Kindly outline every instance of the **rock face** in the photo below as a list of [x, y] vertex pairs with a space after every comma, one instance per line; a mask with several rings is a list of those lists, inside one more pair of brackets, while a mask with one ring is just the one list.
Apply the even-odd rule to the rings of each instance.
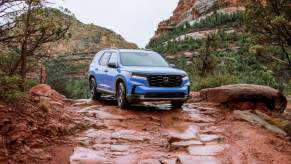
[[[29, 93], [16, 103], [17, 105], [4, 104], [0, 109], [0, 163], [51, 163], [44, 161], [52, 160], [52, 152], [44, 147], [48, 146], [51, 148], [58, 148], [63, 144], [72, 142], [66, 137], [84, 129], [87, 126], [79, 119], [78, 114], [72, 113], [68, 110], [65, 107], [64, 97], [49, 86], [44, 84], [38, 85], [32, 88]], [[54, 163], [64, 163], [62, 162], [51, 162]]]
[[179, 22], [180, 22], [185, 12], [186, 12], [193, 7], [193, 6], [197, 0], [180, 0], [176, 9], [174, 10], [173, 15], [170, 19], [170, 21], [177, 24]]
[[[134, 44], [127, 41], [120, 35], [109, 29], [92, 24], [85, 24], [81, 22], [75, 18], [71, 18], [72, 24], [69, 30], [71, 37], [70, 39], [63, 39], [50, 45], [50, 50], [48, 53], [53, 56], [61, 55], [66, 54], [70, 55], [74, 54], [83, 53], [97, 52], [101, 49], [110, 47], [123, 48], [137, 48], [137, 45]], [[70, 17], [65, 14], [61, 14], [60, 17]]]
[[277, 111], [284, 111], [287, 105], [287, 101], [286, 97], [277, 90], [267, 86], [254, 85], [248, 84], [240, 84], [236, 85], [228, 85], [215, 88], [211, 88], [202, 90], [200, 93], [201, 97], [205, 100], [212, 102], [221, 103], [242, 102], [264, 103], [269, 109]]
[[205, 15], [210, 12], [219, 9], [227, 8], [232, 7], [236, 7], [240, 5], [240, 0], [180, 0], [177, 7], [174, 11], [172, 16], [168, 20], [160, 22], [157, 30], [154, 37], [158, 37], [170, 31], [176, 26], [181, 24], [187, 21], [191, 21], [195, 20], [204, 15]]
[[49, 85], [43, 84], [39, 84], [41, 85], [38, 85], [32, 88], [29, 92], [31, 94], [36, 96], [40, 96], [49, 98], [57, 102], [64, 102], [62, 101], [66, 98], [64, 96], [60, 94], [56, 91], [52, 89]]

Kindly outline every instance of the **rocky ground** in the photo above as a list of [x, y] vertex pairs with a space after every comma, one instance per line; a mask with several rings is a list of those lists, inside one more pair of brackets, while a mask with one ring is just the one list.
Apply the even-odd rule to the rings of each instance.
[[[63, 163], [82, 164], [93, 163], [148, 164], [163, 163], [167, 164], [220, 163], [271, 163], [286, 164], [291, 162], [291, 142], [283, 130], [268, 123], [267, 119], [262, 119], [257, 115], [270, 117], [256, 110], [250, 111], [234, 110], [221, 105], [202, 101], [198, 93], [192, 93], [192, 99], [184, 105], [182, 109], [171, 110], [170, 104], [166, 102], [137, 104], [126, 110], [117, 109], [115, 100], [105, 96], [101, 101], [83, 100], [67, 100], [62, 98], [56, 93], [52, 91], [47, 92], [48, 88], [42, 86], [32, 93], [41, 97], [33, 97], [32, 100], [40, 103], [30, 107], [34, 114], [30, 116], [28, 114], [14, 117], [18, 120], [13, 120], [9, 123], [10, 131], [0, 121], [1, 136], [0, 163], [49, 163], [56, 164]], [[10, 112], [0, 108], [0, 116], [4, 118]], [[288, 109], [283, 116], [290, 117], [290, 103]], [[42, 100], [44, 96], [49, 98], [48, 102]], [[4, 134], [5, 127], [8, 132]]]
[[123, 163], [128, 164], [132, 163], [149, 164], [162, 163], [171, 164], [180, 163], [184, 164], [203, 163], [273, 163], [288, 164], [291, 160], [291, 144], [285, 137], [267, 130], [258, 126], [254, 126], [238, 117], [236, 113], [224, 108], [217, 104], [204, 102], [188, 103], [184, 105], [183, 109], [171, 110], [169, 104], [164, 103], [156, 104], [148, 103], [131, 107], [129, 110], [119, 110], [113, 100], [104, 100], [100, 102], [94, 102], [85, 100], [80, 103], [74, 104], [69, 110], [84, 114], [84, 120], [91, 125], [89, 129], [75, 136], [75, 140], [78, 144], [74, 148], [73, 154], [69, 158], [71, 163]]

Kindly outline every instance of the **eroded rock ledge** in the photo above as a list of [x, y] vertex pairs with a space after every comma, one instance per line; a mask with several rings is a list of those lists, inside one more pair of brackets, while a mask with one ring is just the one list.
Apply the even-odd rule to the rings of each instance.
[[[236, 85], [229, 85], [213, 88], [204, 89], [200, 92], [200, 96], [205, 100], [210, 102], [221, 103], [225, 104], [230, 105], [236, 104], [238, 108], [246, 108], [251, 109], [255, 107], [257, 107], [257, 105], [264, 105], [269, 109], [273, 111], [277, 111], [280, 112], [284, 111], [287, 105], [287, 99], [282, 93], [275, 89], [270, 87], [266, 86], [247, 84], [238, 84]], [[246, 104], [241, 104], [242, 102]]]

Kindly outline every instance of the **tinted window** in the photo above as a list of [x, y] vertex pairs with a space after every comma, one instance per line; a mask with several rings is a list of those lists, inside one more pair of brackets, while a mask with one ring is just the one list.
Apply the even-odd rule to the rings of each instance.
[[121, 64], [125, 66], [136, 66], [153, 67], [169, 67], [168, 63], [164, 60], [164, 58], [159, 55], [160, 54], [149, 52], [122, 52], [121, 55]]
[[112, 53], [108, 63], [116, 63], [117, 65], [118, 57], [116, 53]]
[[96, 54], [93, 59], [91, 63], [93, 64], [91, 65], [97, 65], [98, 63], [98, 59], [97, 61], [98, 57], [98, 54]]
[[110, 53], [109, 52], [105, 52], [99, 61], [99, 64], [105, 66], [107, 65], [108, 60], [110, 56]]

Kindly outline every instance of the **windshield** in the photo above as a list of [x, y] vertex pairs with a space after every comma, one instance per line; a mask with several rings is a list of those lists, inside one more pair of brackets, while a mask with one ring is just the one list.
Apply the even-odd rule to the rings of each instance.
[[160, 54], [149, 52], [121, 52], [121, 64], [124, 66], [137, 66], [154, 67], [169, 67], [168, 63], [164, 60], [164, 58], [159, 55]]

